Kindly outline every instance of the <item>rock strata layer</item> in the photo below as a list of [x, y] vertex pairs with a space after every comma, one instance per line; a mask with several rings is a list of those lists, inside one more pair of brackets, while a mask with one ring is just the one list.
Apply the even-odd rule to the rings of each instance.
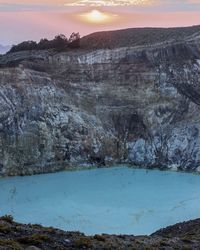
[[50, 51], [26, 51], [0, 56], [0, 175], [14, 175], [50, 172], [76, 167], [100, 166], [124, 163], [149, 168], [156, 167], [199, 171], [200, 167], [200, 25], [198, 33], [195, 27], [194, 33], [180, 41], [173, 40], [149, 45], [141, 45], [107, 49], [103, 49], [71, 51], [63, 53], [57, 53]]

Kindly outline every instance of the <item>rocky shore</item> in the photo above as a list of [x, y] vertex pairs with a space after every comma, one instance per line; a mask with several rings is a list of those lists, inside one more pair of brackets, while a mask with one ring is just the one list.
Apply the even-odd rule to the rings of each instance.
[[41, 225], [21, 224], [13, 221], [12, 216], [5, 216], [0, 218], [0, 249], [5, 250], [50, 250], [52, 249], [63, 250], [67, 249], [72, 250], [84, 249], [99, 250], [103, 249], [108, 250], [120, 249], [124, 250], [143, 249], [149, 250], [150, 249], [154, 250], [160, 249], [164, 250], [183, 249], [192, 249], [196, 250], [200, 249], [200, 219], [190, 221], [177, 224], [158, 231], [149, 236], [114, 235], [108, 235], [104, 234], [100, 235], [88, 236], [78, 232], [66, 232], [50, 227], [42, 227]]

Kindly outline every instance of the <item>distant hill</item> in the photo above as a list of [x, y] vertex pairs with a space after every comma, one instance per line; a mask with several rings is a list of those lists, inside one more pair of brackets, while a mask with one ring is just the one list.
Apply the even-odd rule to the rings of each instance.
[[177, 28], [134, 28], [121, 30], [111, 31], [96, 32], [86, 36], [81, 39], [81, 48], [91, 49], [112, 48], [124, 47], [135, 46], [140, 46], [151, 45], [159, 43], [168, 42], [181, 41], [186, 40], [195, 36], [200, 36], [200, 25], [196, 26]]
[[11, 46], [8, 45], [4, 46], [0, 44], [0, 54], [4, 54], [10, 50]]

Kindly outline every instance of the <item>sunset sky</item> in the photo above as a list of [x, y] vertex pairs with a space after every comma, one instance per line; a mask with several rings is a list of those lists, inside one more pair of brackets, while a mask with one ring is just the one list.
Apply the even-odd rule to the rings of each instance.
[[22, 0], [0, 0], [0, 44], [14, 44], [26, 40], [38, 40], [43, 37], [51, 38], [60, 33], [64, 34], [68, 36], [73, 32], [80, 32], [81, 36], [97, 31], [136, 27], [160, 27], [187, 26], [200, 24], [200, 0], [106, 0]]

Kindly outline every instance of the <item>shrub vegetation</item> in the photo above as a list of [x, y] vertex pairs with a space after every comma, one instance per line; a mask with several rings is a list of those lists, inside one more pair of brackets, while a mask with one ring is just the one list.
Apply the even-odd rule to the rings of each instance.
[[25, 41], [19, 44], [15, 45], [14, 44], [8, 53], [23, 51], [28, 50], [46, 50], [53, 49], [59, 52], [68, 50], [69, 49], [75, 49], [80, 48], [80, 37], [79, 33], [72, 33], [70, 37], [68, 39], [65, 35], [61, 34], [56, 36], [55, 37], [53, 40], [49, 40], [45, 38], [41, 39], [38, 43], [34, 41]]

